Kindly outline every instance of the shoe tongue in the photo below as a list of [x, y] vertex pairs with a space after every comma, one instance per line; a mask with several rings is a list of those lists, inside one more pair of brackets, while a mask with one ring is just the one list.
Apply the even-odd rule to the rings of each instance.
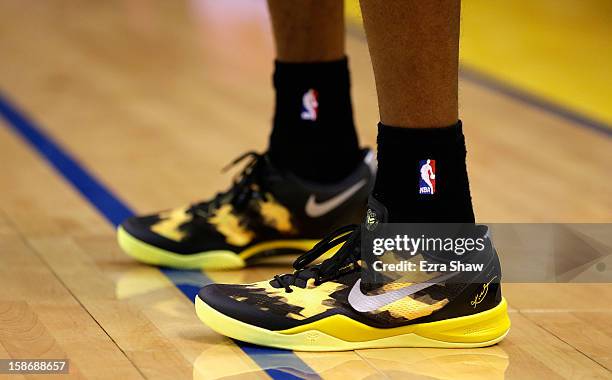
[[362, 264], [363, 262], [361, 277], [362, 290], [369, 291], [375, 290], [395, 280], [395, 278], [390, 276], [388, 273], [373, 271], [372, 268], [373, 261], [380, 259], [371, 253], [373, 239], [379, 237], [390, 237], [394, 227], [389, 224], [389, 213], [386, 206], [372, 195], [370, 195], [368, 201], [362, 238]]
[[374, 231], [377, 227], [379, 223], [386, 223], [388, 220], [388, 211], [386, 207], [379, 201], [371, 195], [370, 195], [368, 199], [367, 209], [364, 223], [367, 231]]

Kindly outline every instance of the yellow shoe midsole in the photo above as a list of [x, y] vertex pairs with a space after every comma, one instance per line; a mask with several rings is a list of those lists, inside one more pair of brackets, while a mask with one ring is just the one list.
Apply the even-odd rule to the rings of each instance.
[[287, 335], [291, 335], [313, 330], [325, 333], [346, 341], [351, 341], [355, 342], [369, 340], [386, 338], [406, 334], [414, 334], [432, 339], [455, 343], [470, 343], [488, 341], [497, 337], [509, 329], [510, 321], [507, 315], [507, 302], [503, 298], [499, 305], [494, 308], [476, 314], [438, 321], [385, 329], [377, 328], [366, 325], [343, 315], [335, 315], [314, 322], [278, 332]]
[[313, 351], [337, 351], [370, 348], [405, 347], [471, 348], [492, 345], [503, 339], [509, 331], [510, 321], [507, 312], [507, 304], [505, 299], [492, 309], [475, 314], [456, 318], [395, 328], [383, 329], [368, 326], [344, 316], [335, 316], [286, 330], [272, 331], [245, 323], [225, 315], [211, 307], [198, 297], [196, 297], [196, 311], [200, 319], [215, 331], [232, 338], [260, 345], [294, 350]]
[[300, 251], [306, 251], [312, 248], [318, 241], [314, 239], [304, 239], [269, 241], [256, 244], [238, 253], [228, 250], [213, 250], [187, 255], [183, 255], [162, 249], [146, 243], [129, 234], [124, 228], [120, 226], [117, 232], [118, 243], [123, 250], [129, 255], [137, 260], [145, 263], [182, 269], [238, 269], [246, 266], [246, 260], [255, 256], [263, 252], [275, 249], [292, 249]]

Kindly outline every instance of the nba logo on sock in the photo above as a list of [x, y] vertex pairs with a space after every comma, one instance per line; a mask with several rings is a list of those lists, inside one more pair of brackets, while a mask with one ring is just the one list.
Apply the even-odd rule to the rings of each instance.
[[431, 195], [435, 194], [436, 177], [435, 173], [436, 161], [434, 160], [428, 159], [419, 161], [419, 194], [424, 194]]
[[303, 95], [302, 102], [302, 106], [301, 119], [304, 120], [316, 121], [318, 116], [318, 105], [319, 107], [318, 98], [318, 93], [315, 89], [310, 89]]

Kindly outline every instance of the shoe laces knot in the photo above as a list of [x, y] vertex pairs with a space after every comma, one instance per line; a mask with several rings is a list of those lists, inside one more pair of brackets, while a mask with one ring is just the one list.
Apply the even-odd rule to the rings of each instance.
[[[288, 293], [292, 292], [291, 286], [295, 286], [297, 281], [301, 280], [305, 287], [312, 281], [308, 281], [314, 278], [313, 286], [317, 286], [324, 282], [331, 280], [338, 277], [343, 274], [353, 271], [360, 266], [357, 265], [360, 255], [360, 230], [359, 225], [352, 224], [337, 229], [318, 242], [313, 248], [297, 258], [293, 265], [295, 270], [294, 273], [274, 276], [272, 282], [276, 282], [277, 287], [283, 287]], [[338, 245], [342, 245], [336, 253], [331, 257], [318, 264], [311, 266], [308, 265]]]
[[264, 192], [259, 180], [264, 155], [254, 151], [248, 151], [235, 159], [223, 168], [221, 172], [223, 173], [247, 159], [250, 159], [240, 172], [233, 178], [231, 187], [226, 191], [217, 193], [213, 199], [211, 200], [195, 204], [190, 207], [188, 211], [199, 215], [205, 217], [209, 216], [223, 204], [230, 203], [237, 209], [243, 208], [251, 199], [259, 197], [263, 198]]

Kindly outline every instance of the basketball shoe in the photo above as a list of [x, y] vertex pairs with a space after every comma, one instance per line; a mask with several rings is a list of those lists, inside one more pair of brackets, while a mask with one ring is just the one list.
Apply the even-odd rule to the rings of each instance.
[[[488, 236], [487, 226], [473, 226], [483, 238], [485, 250], [476, 255], [463, 257], [463, 262], [478, 262], [483, 264], [482, 270], [475, 272], [432, 272], [407, 273], [405, 278], [378, 286], [373, 283], [362, 283], [361, 234], [366, 233], [359, 226], [350, 225], [338, 229], [320, 242], [310, 251], [299, 257], [294, 264], [295, 272], [291, 274], [277, 275], [273, 279], [246, 285], [212, 284], [201, 289], [195, 300], [196, 311], [200, 319], [215, 331], [232, 338], [260, 345], [293, 350], [314, 351], [331, 351], [391, 347], [479, 347], [495, 344], [504, 338], [510, 326], [505, 299], [501, 296], [499, 260]], [[385, 220], [380, 217], [387, 214], [383, 205], [371, 198], [366, 223], [371, 226]], [[318, 264], [308, 266], [315, 259], [336, 246], [342, 246], [333, 256]], [[412, 259], [418, 261], [424, 258], [420, 252]]]
[[144, 263], [182, 269], [238, 269], [270, 255], [308, 251], [332, 228], [348, 223], [359, 221], [365, 212], [367, 196], [373, 184], [375, 168], [373, 151], [362, 150], [363, 160], [349, 176], [335, 184], [318, 184], [302, 180], [291, 173], [282, 171], [273, 164], [267, 155], [249, 152], [235, 160], [231, 166], [248, 159], [248, 163], [237, 177], [229, 190], [218, 194], [211, 200], [151, 215], [132, 217], [123, 222], [118, 229], [118, 243], [127, 254]]

